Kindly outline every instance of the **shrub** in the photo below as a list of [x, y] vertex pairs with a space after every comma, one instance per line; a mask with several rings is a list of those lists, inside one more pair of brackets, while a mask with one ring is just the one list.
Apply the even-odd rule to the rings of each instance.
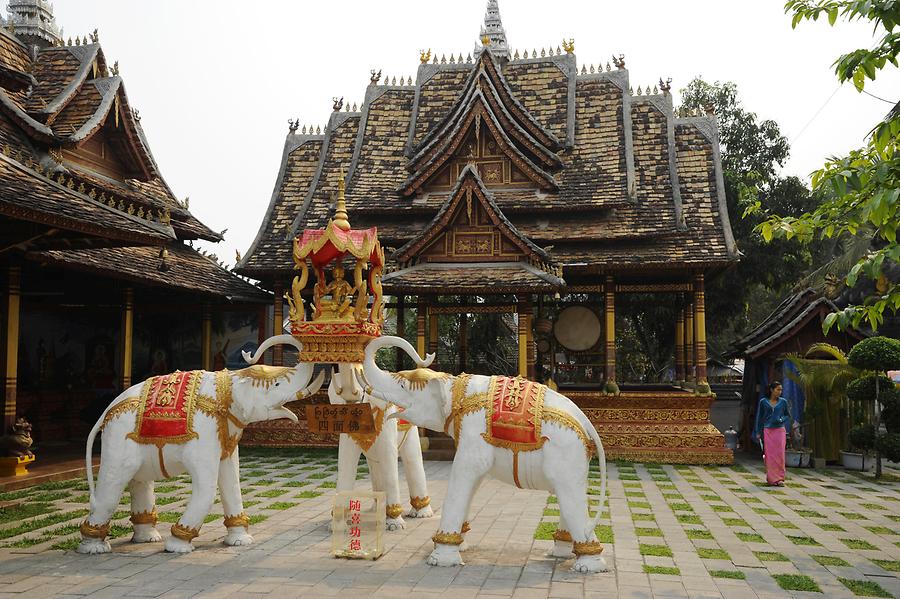
[[[884, 395], [892, 390], [894, 386], [892, 380], [883, 375], [870, 374], [861, 377], [851, 382], [847, 386], [847, 397], [852, 401], [867, 402], [874, 401], [876, 397], [876, 380], [880, 394]], [[879, 398], [884, 400], [884, 397]]]
[[882, 456], [893, 462], [900, 462], [900, 433], [894, 432], [881, 435], [875, 440], [875, 446]]
[[870, 424], [864, 424], [853, 427], [848, 433], [848, 439], [850, 447], [864, 453], [873, 450], [875, 447], [876, 434], [874, 425]]
[[879, 336], [866, 339], [858, 343], [852, 348], [847, 357], [851, 366], [864, 370], [884, 372], [882, 371], [900, 369], [900, 341], [886, 337]]

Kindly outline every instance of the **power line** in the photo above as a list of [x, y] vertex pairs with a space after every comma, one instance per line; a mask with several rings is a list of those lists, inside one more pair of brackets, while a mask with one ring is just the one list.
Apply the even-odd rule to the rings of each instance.
[[792, 146], [802, 135], [805, 131], [819, 115], [830, 102], [836, 94], [841, 88], [840, 84], [828, 98], [814, 114], [803, 127], [800, 131], [791, 141]]
[[879, 100], [893, 105], [895, 102], [893, 101], [887, 100], [873, 94], [863, 89], [862, 92], [874, 98]]

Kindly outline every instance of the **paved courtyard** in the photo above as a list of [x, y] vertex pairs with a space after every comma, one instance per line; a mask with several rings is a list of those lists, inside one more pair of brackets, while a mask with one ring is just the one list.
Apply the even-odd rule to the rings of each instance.
[[[386, 534], [386, 554], [375, 562], [339, 560], [330, 556], [329, 512], [337, 459], [331, 452], [293, 452], [289, 453], [247, 452], [242, 459], [243, 489], [255, 544], [241, 549], [222, 546], [224, 532], [218, 503], [196, 542], [197, 550], [181, 557], [163, 553], [161, 544], [131, 545], [127, 494], [112, 526], [113, 553], [101, 556], [76, 555], [78, 525], [86, 512], [87, 492], [84, 480], [64, 481], [0, 495], [0, 596], [38, 598], [61, 596], [120, 597], [326, 597], [511, 597], [524, 599], [554, 597], [819, 597], [900, 596], [900, 483], [891, 480], [877, 483], [843, 471], [791, 471], [785, 489], [765, 488], [760, 464], [718, 468], [610, 463], [609, 515], [598, 529], [611, 572], [589, 576], [569, 573], [572, 561], [546, 557], [558, 519], [556, 499], [542, 492], [517, 490], [494, 481], [486, 482], [476, 497], [465, 567], [442, 569], [425, 566], [438, 519], [407, 520], [407, 530]], [[183, 508], [190, 483], [185, 477], [157, 485], [159, 518], [174, 523]], [[449, 472], [449, 462], [427, 462], [426, 467], [434, 505], [439, 515]], [[592, 478], [593, 492], [598, 493], [599, 479]], [[161, 522], [160, 529], [167, 536], [169, 527]]]

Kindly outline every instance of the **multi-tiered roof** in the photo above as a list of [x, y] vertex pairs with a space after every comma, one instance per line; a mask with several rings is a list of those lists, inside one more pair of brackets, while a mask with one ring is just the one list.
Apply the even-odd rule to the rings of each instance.
[[64, 41], [52, 15], [52, 6], [44, 0], [16, 0], [9, 5], [10, 16], [0, 34], [0, 239], [33, 259], [127, 279], [219, 295], [260, 298], [261, 292], [181, 242], [192, 240], [220, 241], [222, 236], [206, 227], [178, 200], [164, 180], [151, 153], [136, 110], [132, 108], [116, 63], [110, 67], [96, 35]]
[[345, 169], [347, 207], [358, 227], [376, 226], [394, 272], [384, 277], [386, 292], [431, 292], [538, 291], [597, 280], [600, 274], [675, 276], [720, 269], [738, 259], [726, 209], [716, 122], [713, 116], [676, 117], [668, 83], [634, 92], [622, 56], [605, 67], [578, 65], [572, 41], [564, 43], [565, 50], [493, 52], [491, 36], [505, 38], [494, 1], [489, 2], [483, 49], [473, 58], [422, 55], [415, 82], [373, 77], [360, 110], [335, 110], [323, 132], [292, 129], [286, 140], [275, 190], [256, 239], [237, 270], [264, 280], [284, 279], [293, 267], [290, 240], [306, 228], [322, 228], [334, 214], [333, 197]]

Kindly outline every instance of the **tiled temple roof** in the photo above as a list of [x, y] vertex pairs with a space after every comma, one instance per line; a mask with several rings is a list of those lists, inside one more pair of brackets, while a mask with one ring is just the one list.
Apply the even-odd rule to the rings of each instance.
[[[148, 284], [159, 284], [208, 295], [264, 301], [268, 295], [189, 248], [184, 241], [198, 239], [217, 241], [223, 239], [192, 215], [185, 204], [179, 201], [165, 182], [152, 155], [137, 112], [133, 110], [116, 68], [109, 68], [96, 36], [63, 46], [59, 40], [31, 46], [7, 29], [0, 28], [0, 214], [7, 228], [13, 225], [30, 234], [30, 241], [15, 246], [25, 257]], [[160, 247], [165, 246], [170, 255], [167, 275], [158, 271]]]
[[[547, 56], [502, 60], [485, 51], [467, 63], [461, 60], [421, 63], [414, 86], [371, 83], [359, 113], [334, 112], [316, 153], [296, 149], [284, 155], [278, 186], [297, 173], [315, 172], [313, 177], [294, 177], [309, 182], [307, 189], [274, 197], [256, 240], [237, 271], [266, 279], [287, 275], [293, 268], [289, 250], [292, 237], [307, 228], [321, 228], [334, 213], [329, 194], [342, 166], [348, 169], [346, 199], [354, 226], [377, 226], [384, 246], [401, 247], [418, 237], [441, 212], [466, 163], [459, 140], [477, 138], [476, 125], [500, 147], [498, 159], [506, 159], [526, 177], [513, 183], [487, 185], [494, 205], [507, 223], [538, 248], [550, 245], [548, 262], [563, 265], [570, 274], [653, 268], [658, 270], [721, 269], [739, 259], [726, 209], [715, 117], [676, 118], [669, 92], [632, 94], [626, 68], [579, 74], [575, 53], [552, 52]], [[273, 226], [274, 215], [293, 211], [297, 217], [289, 230]]]

